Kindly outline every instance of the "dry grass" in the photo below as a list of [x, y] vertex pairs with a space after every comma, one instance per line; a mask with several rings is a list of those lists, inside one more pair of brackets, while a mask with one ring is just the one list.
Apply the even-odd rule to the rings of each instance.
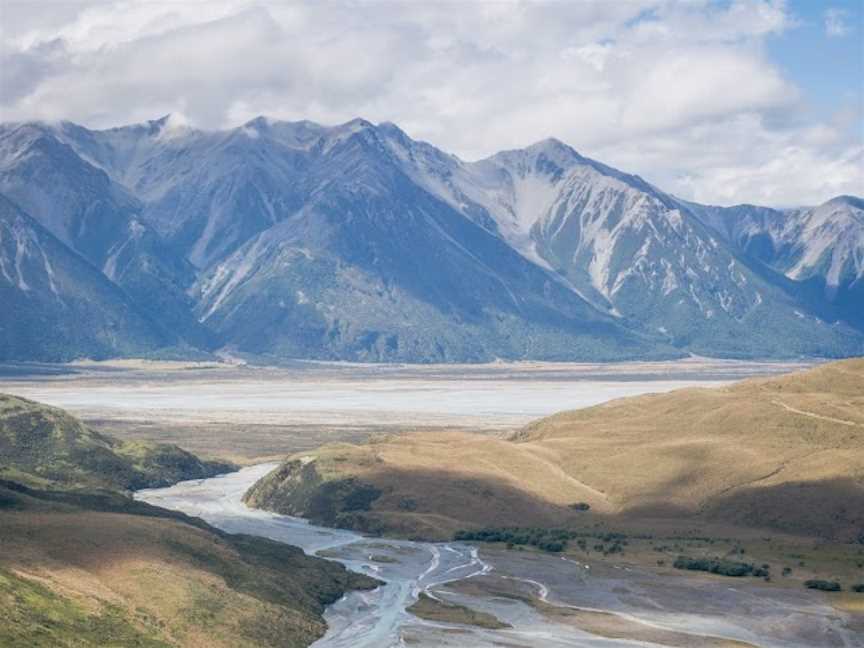
[[195, 564], [187, 552], [177, 551], [179, 545], [229, 561], [240, 559], [229, 546], [215, 542], [212, 534], [177, 522], [106, 513], [78, 512], [67, 514], [3, 513], [0, 539], [3, 549], [0, 565], [21, 577], [35, 580], [94, 614], [107, 605], [120, 607], [145, 635], [176, 645], [195, 647], [263, 645], [251, 641], [244, 627], [268, 615], [283, 622], [304, 639], [312, 639], [323, 631], [323, 624], [310, 612], [291, 611], [290, 618], [286, 618], [286, 609], [233, 589], [217, 574]]
[[[520, 526], [654, 519], [709, 521], [746, 527], [765, 526], [794, 533], [852, 541], [864, 526], [864, 359], [832, 363], [805, 372], [777, 378], [747, 380], [725, 388], [680, 390], [666, 394], [621, 399], [591, 408], [558, 414], [529, 425], [510, 439], [456, 432], [377, 437], [365, 445], [341, 444], [328, 446], [304, 456], [315, 456], [319, 473], [330, 478], [354, 476], [384, 491], [370, 513], [390, 531], [407, 535], [441, 537], [453, 529], [507, 524]], [[592, 506], [589, 514], [571, 512], [566, 505], [585, 501]]]
[[598, 488], [617, 513], [677, 510], [750, 525], [760, 521], [789, 530], [850, 538], [864, 523], [864, 359], [830, 364], [805, 372], [779, 378], [750, 380], [720, 389], [687, 389], [667, 394], [624, 399], [585, 410], [563, 413], [538, 422], [521, 431], [516, 438], [527, 453], [552, 459], [569, 474]]
[[306, 556], [299, 549], [258, 538], [221, 535], [203, 525], [199, 527], [176, 519], [83, 509], [18, 495], [18, 501], [2, 511], [0, 530], [0, 606], [12, 610], [0, 628], [0, 645], [27, 648], [38, 646], [141, 646], [178, 646], [194, 648], [260, 646], [298, 647], [307, 645], [324, 633], [323, 606], [338, 599], [348, 588], [376, 586], [373, 580], [346, 572], [340, 565]]
[[[125, 441], [143, 441], [178, 445], [199, 457], [227, 461], [240, 465], [249, 465], [281, 460], [295, 453], [315, 450], [323, 445], [342, 442], [361, 444], [376, 436], [403, 433], [427, 432], [432, 433], [452, 431], [453, 427], [435, 426], [409, 426], [404, 424], [378, 425], [293, 424], [289, 423], [275, 424], [213, 421], [209, 422], [188, 422], [139, 419], [113, 416], [109, 418], [87, 418], [81, 419], [89, 428]], [[472, 428], [472, 433], [493, 434], [490, 429]]]

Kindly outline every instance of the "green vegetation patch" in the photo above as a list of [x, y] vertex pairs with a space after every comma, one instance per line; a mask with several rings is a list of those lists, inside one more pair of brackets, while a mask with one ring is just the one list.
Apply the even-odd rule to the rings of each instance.
[[373, 502], [381, 496], [382, 491], [372, 485], [366, 484], [355, 478], [342, 479], [324, 482], [314, 494], [310, 500], [307, 514], [311, 519], [322, 520], [330, 524], [337, 524], [340, 514], [369, 511]]
[[769, 576], [768, 569], [764, 567], [757, 567], [750, 563], [741, 562], [712, 558], [694, 558], [686, 556], [679, 556], [674, 562], [673, 567], [684, 570], [701, 571], [725, 576], [736, 577], [754, 576], [763, 578]]
[[495, 543], [506, 543], [508, 550], [515, 547], [532, 546], [544, 551], [555, 553], [566, 550], [571, 540], [577, 539], [578, 548], [584, 551], [589, 551], [587, 539], [593, 538], [599, 541], [593, 545], [593, 550], [608, 556], [612, 554], [623, 554], [630, 539], [651, 539], [652, 536], [643, 534], [629, 535], [611, 531], [579, 531], [571, 529], [534, 527], [487, 527], [479, 529], [457, 531], [454, 535], [454, 541], [471, 541]]
[[839, 582], [817, 579], [812, 579], [804, 582], [804, 586], [809, 589], [811, 589], [829, 592], [838, 592], [842, 591], [842, 587]]
[[174, 445], [143, 442], [124, 442], [91, 430], [64, 411], [21, 398], [0, 394], [0, 476], [36, 488], [94, 489], [103, 488], [122, 490], [167, 486], [182, 480], [203, 478], [229, 471], [235, 467], [228, 463], [205, 461]]
[[3, 611], [3, 621], [0, 625], [0, 643], [4, 648], [73, 647], [114, 648], [167, 648], [172, 645], [155, 638], [156, 630], [138, 628], [121, 608], [104, 604], [97, 613], [88, 612], [72, 601], [57, 594], [40, 584], [18, 576], [7, 570], [0, 569], [0, 607]]
[[566, 550], [569, 540], [579, 537], [576, 532], [565, 529], [548, 529], [532, 527], [523, 528], [517, 527], [507, 527], [505, 528], [485, 528], [477, 530], [459, 530], [454, 535], [454, 541], [473, 541], [494, 543], [498, 542], [522, 546], [526, 545], [533, 546], [544, 551], [555, 553]]
[[424, 592], [421, 592], [417, 600], [412, 606], [408, 607], [407, 611], [422, 619], [431, 621], [475, 626], [487, 629], [503, 629], [513, 627], [491, 614], [485, 612], [474, 610], [469, 607], [433, 598]]

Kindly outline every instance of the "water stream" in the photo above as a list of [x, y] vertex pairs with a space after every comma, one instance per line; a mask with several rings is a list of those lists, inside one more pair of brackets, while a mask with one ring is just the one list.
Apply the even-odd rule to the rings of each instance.
[[[380, 578], [386, 584], [372, 591], [349, 593], [325, 611], [329, 630], [314, 646], [318, 648], [384, 648], [401, 646], [479, 648], [498, 646], [543, 648], [684, 645], [721, 646], [699, 636], [723, 637], [766, 648], [860, 647], [864, 642], [847, 628], [847, 619], [812, 593], [736, 581], [733, 588], [715, 580], [676, 578], [659, 583], [656, 575], [631, 568], [591, 565], [558, 556], [527, 552], [483, 550], [461, 543], [426, 543], [364, 537], [354, 532], [315, 526], [302, 519], [247, 508], [241, 501], [243, 493], [276, 464], [260, 464], [220, 477], [179, 483], [171, 487], [137, 492], [137, 499], [199, 517], [227, 532], [258, 535], [299, 546], [309, 553], [336, 560], [353, 570]], [[516, 598], [450, 589], [456, 582], [490, 583], [494, 580], [566, 609], [616, 614], [610, 619], [649, 630], [686, 632], [693, 637], [693, 644], [654, 643], [643, 638], [614, 639], [593, 634], [575, 623], [557, 622]], [[513, 627], [495, 630], [472, 626], [424, 621], [405, 611], [422, 593], [491, 614]]]

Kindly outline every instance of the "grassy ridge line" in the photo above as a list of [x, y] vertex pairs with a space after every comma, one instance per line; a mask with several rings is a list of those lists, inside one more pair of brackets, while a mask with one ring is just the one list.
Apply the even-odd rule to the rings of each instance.
[[167, 486], [181, 480], [203, 478], [230, 471], [235, 468], [232, 464], [220, 461], [205, 461], [174, 445], [134, 441], [122, 441], [89, 429], [65, 411], [11, 395], [0, 394], [0, 476], [36, 487], [53, 487], [65, 489], [102, 488], [117, 490], [135, 490], [143, 488]]
[[[554, 527], [661, 519], [692, 526], [709, 522], [743, 528], [762, 528], [854, 543], [864, 527], [864, 358], [827, 364], [808, 371], [767, 379], [751, 379], [724, 388], [689, 388], [668, 393], [620, 399], [598, 406], [551, 416], [526, 427], [510, 440], [459, 432], [380, 437], [364, 445], [336, 444], [293, 457], [253, 487], [245, 498], [252, 506], [305, 516], [318, 522], [388, 534], [436, 539], [449, 538], [455, 530], [510, 526]], [[378, 494], [361, 507], [351, 506], [361, 491]], [[591, 512], [574, 511], [575, 503], [589, 503]]]

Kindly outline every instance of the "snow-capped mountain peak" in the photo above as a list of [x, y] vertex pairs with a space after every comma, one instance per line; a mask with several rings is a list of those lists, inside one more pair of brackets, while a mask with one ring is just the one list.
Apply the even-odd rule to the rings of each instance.
[[[97, 131], [69, 123], [0, 125], [0, 189], [113, 281], [148, 303], [147, 313], [174, 314], [171, 327], [193, 337], [204, 327], [241, 350], [313, 357], [396, 359], [456, 359], [502, 357], [612, 357], [622, 349], [678, 349], [709, 355], [769, 355], [860, 350], [860, 337], [839, 320], [859, 321], [864, 288], [861, 199], [841, 196], [817, 208], [784, 211], [744, 206], [726, 210], [681, 202], [639, 178], [590, 159], [554, 137], [470, 163], [410, 136], [394, 124], [355, 119], [333, 126], [258, 117], [228, 131], [195, 130], [178, 115], [143, 123]], [[6, 262], [0, 279], [17, 276]]]

